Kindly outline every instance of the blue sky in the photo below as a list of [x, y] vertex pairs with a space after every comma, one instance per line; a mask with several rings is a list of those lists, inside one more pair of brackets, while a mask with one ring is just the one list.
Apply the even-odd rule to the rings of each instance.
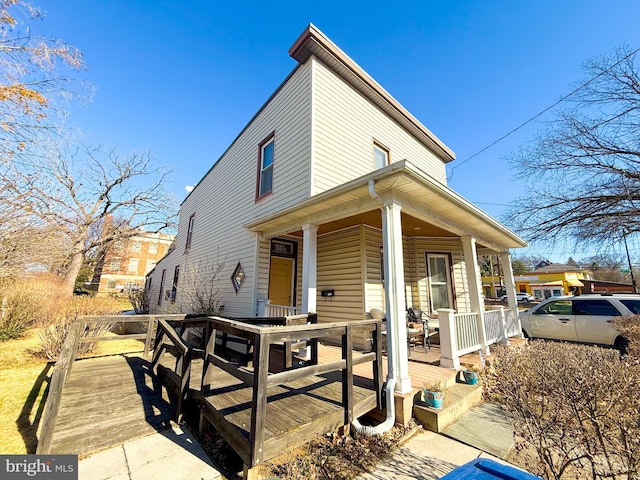
[[[464, 161], [555, 102], [584, 79], [581, 62], [623, 46], [640, 47], [640, 1], [626, 0], [606, 2], [591, 0], [483, 1], [333, 2], [255, 2], [95, 0], [53, 0], [34, 3], [46, 11], [46, 19], [31, 24], [34, 32], [63, 39], [81, 49], [89, 68], [80, 75], [97, 88], [90, 104], [72, 107], [71, 124], [85, 131], [91, 142], [117, 146], [122, 152], [150, 150], [158, 163], [173, 170], [172, 189], [180, 199], [186, 195], [184, 187], [199, 180], [296, 64], [288, 55], [288, 49], [309, 22], [319, 28], [456, 153], [457, 159], [449, 165], [450, 187], [500, 220], [506, 208], [524, 189], [513, 178], [505, 157], [530, 141], [543, 124], [535, 121], [471, 160]], [[521, 253], [540, 254], [563, 261], [574, 252], [566, 248], [535, 246]]]

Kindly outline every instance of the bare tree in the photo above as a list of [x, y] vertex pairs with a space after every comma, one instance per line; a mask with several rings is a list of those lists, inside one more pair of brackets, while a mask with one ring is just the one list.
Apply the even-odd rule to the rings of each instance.
[[39, 227], [18, 212], [10, 210], [7, 206], [0, 204], [0, 279], [8, 277], [16, 277], [26, 271], [37, 271], [42, 269], [53, 270], [62, 262], [68, 251], [63, 238], [58, 232], [51, 229]]
[[83, 90], [79, 82], [67, 75], [70, 71], [81, 69], [84, 65], [81, 52], [75, 48], [59, 40], [45, 38], [34, 34], [29, 23], [42, 18], [44, 14], [40, 10], [21, 0], [0, 0], [0, 156], [5, 160], [20, 158], [25, 159], [34, 155], [31, 148], [39, 143], [40, 137], [49, 135], [57, 129], [58, 120], [64, 116], [64, 109], [59, 108], [59, 101], [67, 99]]
[[[25, 222], [31, 222], [40, 228], [51, 230], [60, 236], [60, 241], [67, 246], [68, 258], [64, 275], [64, 295], [72, 296], [75, 281], [86, 254], [116, 239], [130, 237], [142, 230], [156, 232], [173, 226], [177, 204], [174, 198], [165, 191], [163, 185], [167, 174], [154, 166], [150, 153], [134, 153], [124, 156], [113, 150], [82, 148], [56, 151], [37, 165], [23, 164], [8, 161], [0, 162], [0, 205], [15, 215], [21, 215]], [[116, 220], [100, 236], [94, 233], [106, 218], [112, 218]]]
[[513, 155], [511, 160], [518, 177], [527, 181], [527, 195], [516, 200], [508, 222], [530, 240], [557, 240], [571, 238], [577, 241], [594, 243], [619, 240], [623, 235], [640, 231], [640, 79], [637, 62], [637, 51], [624, 48], [616, 51], [612, 56], [591, 59], [584, 65], [589, 80], [575, 89], [565, 102], [566, 106], [536, 139], [532, 146]]
[[179, 283], [178, 290], [179, 294], [182, 298], [180, 303], [183, 311], [190, 313], [195, 313], [209, 315], [219, 315], [223, 311], [222, 294], [220, 290], [220, 274], [224, 267], [225, 262], [218, 257], [215, 259], [205, 258], [204, 260], [187, 263], [181, 273]]

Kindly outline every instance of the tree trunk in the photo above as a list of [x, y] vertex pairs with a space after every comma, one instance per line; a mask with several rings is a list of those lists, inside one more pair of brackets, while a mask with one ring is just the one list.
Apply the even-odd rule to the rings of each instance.
[[64, 278], [63, 284], [63, 288], [61, 293], [63, 297], [70, 298], [73, 296], [74, 289], [76, 280], [82, 266], [84, 258], [83, 252], [77, 252], [73, 254], [67, 271]]

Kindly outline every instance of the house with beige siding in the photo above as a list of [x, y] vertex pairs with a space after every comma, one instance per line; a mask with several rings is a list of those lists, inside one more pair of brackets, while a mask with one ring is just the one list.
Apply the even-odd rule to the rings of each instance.
[[[188, 314], [194, 309], [180, 288], [194, 265], [216, 264], [222, 267], [216, 278], [226, 317], [242, 317], [281, 312], [316, 312], [320, 322], [364, 319], [373, 308], [386, 312], [390, 343], [406, 334], [406, 306], [417, 306], [435, 318], [473, 312], [483, 318], [484, 306], [477, 257], [479, 253], [500, 254], [504, 265], [510, 265], [509, 249], [526, 246], [523, 240], [447, 186], [445, 165], [455, 159], [453, 152], [317, 28], [309, 24], [288, 52], [298, 64], [182, 202], [175, 249], [159, 262], [146, 280], [152, 312], [180, 311]], [[406, 343], [397, 342], [398, 392], [410, 389], [406, 365]], [[510, 271], [504, 275], [511, 306], [515, 308], [515, 285]]]

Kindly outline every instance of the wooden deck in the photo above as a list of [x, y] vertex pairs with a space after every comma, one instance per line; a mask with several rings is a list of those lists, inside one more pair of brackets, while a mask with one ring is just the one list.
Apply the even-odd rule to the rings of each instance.
[[85, 455], [168, 427], [175, 412], [155, 375], [151, 374], [151, 361], [138, 355], [126, 356], [119, 355], [81, 360], [76, 361], [70, 376], [65, 383], [51, 444], [51, 453]]
[[[140, 354], [103, 357], [76, 361], [62, 394], [60, 411], [56, 423], [50, 452], [85, 455], [168, 427], [175, 414], [175, 405], [171, 405], [167, 393], [151, 370], [151, 361]], [[317, 415], [332, 429], [341, 424], [341, 377], [335, 374], [308, 378], [284, 387], [280, 386], [269, 391], [266, 429], [269, 437], [286, 443], [287, 439], [278, 437], [298, 424], [312, 422], [312, 416]], [[248, 435], [247, 427], [250, 423], [251, 388], [244, 386], [235, 377], [218, 371], [213, 389], [216, 394], [213, 406], [230, 420], [244, 436]], [[409, 367], [413, 388], [421, 388], [425, 382], [448, 379], [452, 373], [435, 365], [439, 357], [439, 347], [433, 347], [425, 353], [420, 346], [412, 352]], [[376, 408], [375, 396], [372, 392], [372, 371], [370, 366], [364, 364], [354, 366], [354, 401], [356, 418]], [[341, 358], [341, 348], [333, 346], [319, 345], [319, 363], [329, 363]], [[202, 360], [193, 360], [190, 387], [194, 391], [200, 391], [202, 371]], [[173, 357], [169, 356], [161, 362], [167, 368], [173, 363]], [[292, 411], [300, 411], [300, 417], [291, 416]], [[387, 364], [383, 361], [383, 369], [386, 376]]]
[[[293, 325], [287, 317], [278, 325], [247, 321], [208, 317], [197, 319], [178, 319], [178, 332], [166, 320], [150, 318], [147, 331], [152, 332], [152, 321], [158, 326], [153, 360], [145, 355], [121, 355], [73, 361], [75, 357], [73, 342], [84, 341], [79, 327], [74, 341], [69, 341], [65, 360], [56, 365], [58, 372], [50, 393], [54, 406], [44, 408], [53, 412], [44, 423], [50, 434], [40, 453], [70, 453], [84, 455], [166, 428], [188, 408], [199, 407], [201, 430], [212, 424], [244, 460], [247, 471], [288, 448], [308, 441], [313, 435], [330, 432], [375, 409], [381, 409], [382, 387], [388, 364], [380, 349], [381, 329], [377, 321]], [[411, 350], [409, 374], [416, 391], [434, 380], [450, 381], [454, 371], [438, 367], [440, 351], [437, 344], [428, 349], [419, 346]], [[222, 333], [249, 339], [251, 346], [250, 363], [243, 366], [220, 356], [216, 341]], [[353, 349], [352, 330], [365, 327], [373, 336], [372, 351], [360, 352]], [[300, 361], [299, 352], [292, 357], [295, 362], [274, 360], [273, 352], [291, 352], [291, 345], [307, 344], [307, 360]], [[187, 345], [182, 338], [185, 326], [201, 328], [204, 350]], [[324, 345], [317, 340], [338, 333], [344, 343], [339, 347]], [[189, 418], [197, 417], [198, 410], [192, 410]], [[145, 345], [151, 345], [148, 332]]]

